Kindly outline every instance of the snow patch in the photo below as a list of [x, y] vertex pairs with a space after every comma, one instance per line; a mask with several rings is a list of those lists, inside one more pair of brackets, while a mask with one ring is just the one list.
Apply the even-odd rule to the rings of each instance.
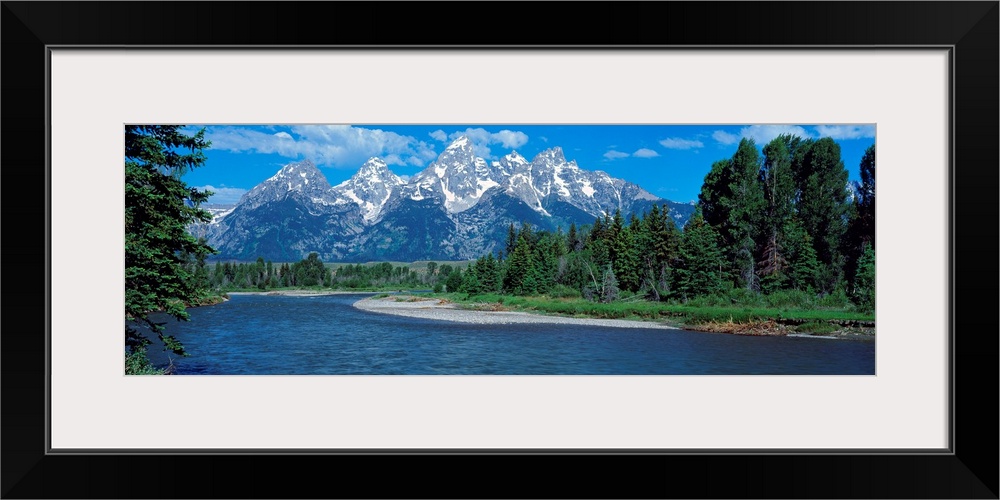
[[559, 175], [562, 169], [558, 166], [554, 168], [553, 176], [554, 182], [558, 187], [558, 192], [561, 196], [569, 198], [571, 194], [567, 186], [567, 184]]
[[443, 192], [446, 198], [446, 203], [454, 203], [457, 199], [454, 193], [450, 191], [446, 185], [446, 183], [442, 180], [440, 184]]
[[463, 146], [468, 145], [469, 141], [468, 137], [463, 135], [451, 143], [445, 150], [450, 150], [457, 149]]
[[491, 188], [500, 185], [491, 179], [477, 179], [477, 191], [474, 198], [480, 198], [485, 191]]
[[346, 195], [357, 204], [359, 205], [363, 205], [364, 203], [355, 193], [353, 189], [349, 189], [344, 191], [345, 196]]
[[595, 190], [592, 186], [592, 183], [588, 180], [583, 180], [582, 183], [585, 184], [581, 187], [581, 191], [587, 196], [593, 198], [594, 192], [595, 194]]

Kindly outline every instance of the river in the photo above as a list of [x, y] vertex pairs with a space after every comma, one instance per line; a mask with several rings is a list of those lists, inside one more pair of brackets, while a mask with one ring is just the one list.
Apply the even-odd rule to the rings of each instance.
[[[386, 315], [358, 310], [351, 305], [368, 294], [316, 296], [233, 295], [226, 303], [190, 309], [191, 322], [178, 322], [161, 315], [168, 332], [183, 343], [190, 357], [171, 356], [177, 375], [528, 375], [756, 375], [875, 375], [875, 342], [789, 337], [755, 337], [659, 329], [635, 329], [548, 324], [528, 325], [475, 325]], [[159, 366], [168, 362], [167, 356], [155, 342], [150, 347], [150, 359]]]

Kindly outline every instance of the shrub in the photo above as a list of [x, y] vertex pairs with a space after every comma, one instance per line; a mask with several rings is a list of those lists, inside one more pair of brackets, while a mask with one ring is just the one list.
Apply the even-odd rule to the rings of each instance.
[[565, 285], [557, 284], [548, 292], [548, 295], [553, 298], [579, 298], [582, 296], [581, 292], [573, 288], [569, 287]]

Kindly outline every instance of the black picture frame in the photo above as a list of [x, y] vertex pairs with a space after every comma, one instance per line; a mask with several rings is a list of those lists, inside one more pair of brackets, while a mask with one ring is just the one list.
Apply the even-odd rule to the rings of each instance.
[[[999, 2], [599, 2], [553, 3], [573, 16], [548, 20], [536, 3], [150, 2], [2, 2], [2, 8], [2, 158], [7, 239], [3, 247], [4, 263], [16, 262], [14, 285], [18, 292], [4, 296], [6, 335], [2, 335], [2, 494], [4, 498], [200, 498], [415, 497], [746, 498], [998, 498], [997, 328], [993, 312], [998, 302], [998, 126]], [[48, 46], [212, 46], [216, 47], [370, 45], [380, 44], [477, 47], [503, 45], [625, 47], [771, 47], [952, 47], [952, 293], [951, 452], [922, 454], [735, 453], [655, 454], [420, 453], [298, 454], [47, 454], [46, 346], [47, 290], [54, 279], [48, 267], [46, 90]], [[122, 416], [122, 432], [169, 432], [169, 417]], [[490, 28], [507, 23], [527, 25], [526, 35], [513, 38], [507, 30]], [[365, 479], [371, 470], [386, 478], [375, 483]], [[331, 471], [328, 476], [314, 476], [314, 468]], [[80, 318], [81, 335], [87, 332], [86, 318]]]

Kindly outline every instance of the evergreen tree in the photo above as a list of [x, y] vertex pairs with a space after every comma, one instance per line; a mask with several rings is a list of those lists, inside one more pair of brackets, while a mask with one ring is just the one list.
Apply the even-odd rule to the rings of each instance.
[[[189, 233], [186, 228], [193, 222], [209, 222], [212, 216], [198, 206], [212, 194], [188, 186], [180, 178], [188, 171], [203, 165], [206, 159], [204, 151], [211, 144], [204, 137], [204, 129], [190, 136], [182, 132], [183, 126], [127, 125], [125, 129], [125, 318], [145, 327], [155, 334], [166, 348], [181, 356], [186, 354], [182, 344], [166, 332], [164, 326], [149, 319], [148, 314], [161, 310], [178, 320], [189, 320], [185, 306], [197, 300], [205, 291], [202, 285], [183, 265], [181, 254], [197, 255], [215, 253], [212, 248]], [[127, 366], [149, 366], [144, 352], [151, 341], [134, 327], [125, 326], [125, 341], [128, 351]]]
[[468, 268], [462, 277], [460, 288], [462, 292], [472, 295], [482, 293], [482, 287], [478, 275], [482, 268], [480, 264], [484, 258], [480, 258], [475, 265]]
[[578, 251], [582, 249], [582, 244], [577, 233], [577, 228], [574, 221], [570, 225], [567, 240], [568, 252], [574, 252]]
[[678, 265], [674, 272], [674, 289], [681, 299], [686, 300], [699, 296], [719, 293], [724, 290], [724, 279], [721, 272], [723, 257], [718, 245], [719, 237], [716, 231], [704, 219], [699, 208], [694, 213], [684, 229], [679, 250]]
[[483, 265], [483, 269], [479, 277], [482, 288], [484, 293], [496, 293], [500, 291], [501, 287], [501, 279], [499, 271], [499, 263], [494, 258], [492, 253], [487, 255]]
[[875, 312], [876, 293], [875, 284], [875, 250], [873, 245], [866, 245], [858, 264], [857, 271], [854, 280], [854, 286], [852, 296], [855, 303], [862, 312]]
[[611, 244], [615, 258], [612, 264], [620, 288], [629, 291], [636, 291], [639, 287], [639, 255], [632, 229], [632, 225], [622, 227], [616, 231]]
[[505, 254], [509, 257], [513, 252], [515, 246], [517, 242], [517, 236], [518, 236], [513, 223], [509, 223], [505, 249]]
[[448, 292], [456, 292], [460, 290], [462, 284], [463, 276], [460, 268], [455, 267], [448, 276], [445, 283], [446, 288]]
[[537, 282], [534, 275], [535, 271], [535, 263], [530, 245], [523, 234], [520, 234], [512, 252], [508, 257], [507, 266], [503, 281], [503, 292], [519, 295], [534, 293]]
[[787, 286], [792, 289], [815, 292], [817, 287], [820, 266], [812, 240], [809, 234], [797, 219], [793, 219], [784, 226], [784, 245], [789, 265], [787, 280]]

